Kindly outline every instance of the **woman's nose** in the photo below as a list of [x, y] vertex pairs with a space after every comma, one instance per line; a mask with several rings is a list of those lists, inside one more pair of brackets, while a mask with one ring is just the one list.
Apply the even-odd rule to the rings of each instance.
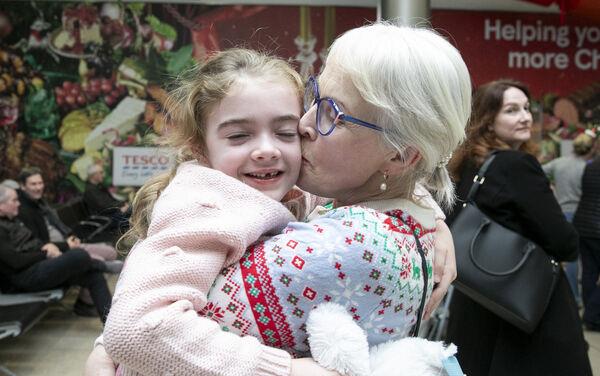
[[531, 112], [527, 110], [523, 110], [522, 112], [521, 110], [521, 121], [528, 122], [532, 122], [533, 119], [532, 114]]
[[299, 122], [298, 130], [300, 135], [309, 139], [313, 141], [317, 138], [318, 134], [316, 128], [316, 110], [317, 106], [312, 106], [302, 117]]

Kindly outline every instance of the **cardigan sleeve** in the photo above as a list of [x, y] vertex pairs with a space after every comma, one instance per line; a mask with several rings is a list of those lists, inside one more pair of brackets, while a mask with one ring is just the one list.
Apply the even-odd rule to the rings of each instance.
[[517, 211], [522, 215], [522, 226], [536, 243], [540, 245], [547, 253], [555, 257], [560, 261], [572, 260], [578, 256], [578, 236], [571, 224], [567, 222], [550, 188], [550, 184], [538, 161], [530, 154], [522, 153], [519, 158], [509, 165], [510, 171], [506, 172], [507, 180], [506, 187], [511, 193], [514, 198]]
[[197, 314], [206, 305], [206, 296], [217, 275], [223, 267], [239, 259], [247, 247], [265, 233], [280, 231], [293, 217], [281, 204], [236, 180], [216, 171], [188, 163], [181, 166], [175, 177], [156, 202], [147, 237], [136, 244], [129, 256], [117, 286], [108, 320], [104, 332], [104, 346], [113, 359], [126, 367], [128, 375], [132, 369], [144, 375], [183, 375], [206, 374], [233, 375], [286, 375], [290, 373], [291, 359], [287, 352], [262, 345], [253, 337], [241, 337], [222, 331], [216, 323]]
[[430, 192], [420, 182], [415, 185], [414, 195], [418, 200], [422, 201], [426, 205], [434, 210], [435, 214], [435, 219], [444, 221], [446, 218], [445, 214], [437, 203], [433, 198]]

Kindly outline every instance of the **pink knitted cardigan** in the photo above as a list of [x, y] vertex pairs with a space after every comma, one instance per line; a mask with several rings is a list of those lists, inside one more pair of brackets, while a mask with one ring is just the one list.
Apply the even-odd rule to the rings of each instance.
[[263, 234], [280, 232], [294, 218], [284, 206], [242, 183], [220, 172], [188, 162], [180, 166], [175, 177], [156, 202], [147, 236], [136, 244], [130, 253], [117, 285], [109, 317], [104, 330], [104, 344], [112, 359], [126, 366], [125, 375], [135, 375], [134, 370], [144, 375], [290, 375], [291, 359], [287, 352], [262, 345], [253, 337], [242, 337], [222, 331], [217, 323], [196, 314], [205, 306], [207, 293], [221, 269], [239, 260], [245, 250]]

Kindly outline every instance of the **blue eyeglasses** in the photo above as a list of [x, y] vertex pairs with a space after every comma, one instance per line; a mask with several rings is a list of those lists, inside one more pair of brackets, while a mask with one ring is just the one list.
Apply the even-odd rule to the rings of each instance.
[[311, 76], [309, 78], [305, 88], [304, 99], [304, 109], [307, 113], [312, 106], [317, 105], [316, 122], [318, 132], [323, 136], [327, 136], [331, 134], [339, 121], [349, 122], [379, 131], [384, 131], [381, 127], [364, 121], [350, 116], [341, 111], [336, 102], [331, 98], [326, 97], [322, 99], [319, 95], [319, 92], [317, 80]]

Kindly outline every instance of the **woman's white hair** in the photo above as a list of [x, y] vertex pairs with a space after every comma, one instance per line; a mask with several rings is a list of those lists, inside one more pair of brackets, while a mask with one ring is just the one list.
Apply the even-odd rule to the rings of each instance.
[[9, 193], [12, 191], [14, 191], [14, 189], [6, 185], [2, 184], [0, 184], [0, 204], [1, 204], [7, 201], [9, 197]]
[[422, 157], [416, 166], [400, 178], [410, 193], [417, 181], [421, 181], [432, 190], [439, 202], [445, 206], [451, 205], [454, 199], [454, 189], [446, 168], [450, 155], [463, 140], [471, 106], [471, 83], [468, 70], [458, 50], [435, 31], [428, 29], [400, 26], [382, 22], [350, 30], [337, 39], [330, 48], [327, 63], [340, 69], [348, 75], [364, 100], [377, 108], [373, 120], [384, 128], [383, 137], [404, 159], [407, 148], [415, 148]]
[[103, 171], [103, 167], [101, 165], [94, 163], [88, 166], [86, 170], [88, 178], [96, 173]]

